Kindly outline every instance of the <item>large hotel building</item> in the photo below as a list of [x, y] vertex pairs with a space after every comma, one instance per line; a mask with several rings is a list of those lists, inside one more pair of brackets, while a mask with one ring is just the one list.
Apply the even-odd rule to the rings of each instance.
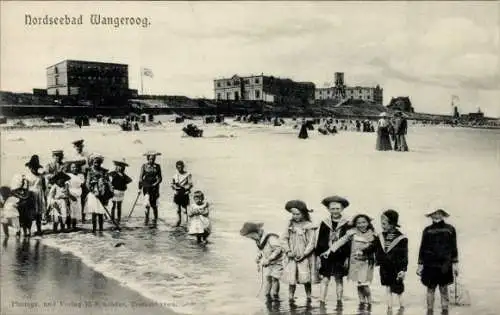
[[321, 88], [317, 88], [315, 92], [315, 100], [335, 100], [339, 102], [348, 99], [356, 99], [374, 103], [377, 104], [383, 104], [383, 89], [378, 85], [374, 87], [346, 86], [344, 82], [344, 73], [340, 72], [335, 72], [335, 85], [331, 87]]

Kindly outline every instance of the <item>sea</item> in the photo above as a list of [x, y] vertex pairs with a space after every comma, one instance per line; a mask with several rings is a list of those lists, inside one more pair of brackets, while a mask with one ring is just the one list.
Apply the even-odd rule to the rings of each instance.
[[[137, 181], [141, 164], [145, 162], [144, 152], [153, 148], [163, 154], [157, 160], [163, 171], [158, 229], [143, 228], [144, 207], [140, 197], [123, 232], [104, 232], [101, 236], [83, 232], [48, 235], [39, 240], [30, 239], [77, 259], [97, 273], [172, 311], [187, 314], [257, 314], [318, 313], [319, 285], [313, 285], [313, 302], [306, 311], [304, 289], [297, 287], [298, 312], [288, 306], [288, 286], [283, 282], [280, 295], [283, 303], [271, 306], [265, 303], [255, 259], [257, 252], [255, 242], [240, 236], [239, 231], [245, 221], [263, 222], [266, 231], [282, 234], [290, 217], [283, 207], [289, 199], [302, 199], [313, 209], [312, 220], [317, 223], [328, 216], [320, 201], [328, 195], [345, 196], [352, 203], [343, 213], [348, 219], [361, 212], [373, 218], [375, 227], [380, 228], [380, 215], [386, 208], [399, 211], [401, 229], [409, 238], [409, 265], [405, 285], [406, 314], [425, 314], [425, 290], [416, 273], [418, 251], [422, 230], [430, 223], [424, 214], [441, 207], [450, 213], [449, 222], [457, 228], [460, 265], [460, 290], [467, 294], [470, 305], [452, 307], [450, 314], [498, 314], [497, 297], [500, 290], [500, 256], [498, 248], [500, 241], [500, 130], [488, 130], [431, 126], [410, 125], [407, 137], [410, 152], [375, 151], [376, 133], [341, 131], [335, 135], [322, 135], [315, 130], [310, 130], [308, 139], [300, 140], [291, 120], [281, 127], [243, 123], [230, 120], [224, 125], [193, 122], [204, 130], [204, 138], [192, 138], [182, 135], [182, 124], [176, 124], [163, 116], [162, 124], [142, 127], [140, 131], [124, 132], [116, 125], [104, 125], [93, 122], [90, 127], [53, 129], [1, 131], [1, 184], [8, 184], [14, 174], [25, 171], [24, 165], [32, 154], [38, 154], [43, 164], [50, 162], [50, 150], [63, 149], [70, 156], [72, 140], [85, 139], [85, 149], [105, 156], [104, 168], [113, 169], [112, 160], [125, 158], [129, 166], [126, 172], [134, 179], [126, 193], [122, 215], [127, 217], [138, 194]], [[176, 212], [170, 183], [178, 160], [184, 161], [187, 169], [193, 175], [194, 189], [203, 191], [211, 206], [212, 233], [206, 246], [201, 246], [181, 228], [174, 227]], [[377, 269], [371, 286], [374, 302], [372, 314], [386, 314], [384, 291], [380, 285]], [[346, 281], [344, 314], [355, 314], [358, 303], [355, 284]], [[83, 293], [94, 286], [91, 278], [67, 273]], [[332, 312], [335, 305], [335, 290], [332, 282], [327, 307]], [[39, 285], [44, 291], [58, 285], [56, 281]], [[127, 297], [114, 295], [115, 303], [124, 303]], [[91, 314], [106, 314], [109, 310], [95, 308]], [[2, 277], [2, 281], [16, 281], [11, 277]], [[436, 310], [440, 309], [436, 297]]]

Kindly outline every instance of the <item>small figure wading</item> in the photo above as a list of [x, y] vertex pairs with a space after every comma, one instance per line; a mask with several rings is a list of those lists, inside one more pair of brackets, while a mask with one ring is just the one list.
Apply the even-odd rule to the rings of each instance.
[[171, 186], [174, 191], [174, 202], [177, 206], [177, 212], [178, 218], [176, 226], [180, 226], [182, 222], [182, 213], [183, 211], [186, 218], [186, 225], [188, 220], [187, 209], [190, 202], [189, 197], [190, 192], [193, 186], [192, 181], [192, 175], [185, 170], [185, 165], [183, 161], [176, 161], [176, 173], [173, 177]]
[[147, 163], [143, 164], [141, 168], [138, 185], [144, 196], [145, 205], [145, 226], [149, 225], [150, 209], [151, 207], [153, 210], [153, 227], [156, 227], [158, 218], [158, 208], [157, 201], [159, 197], [159, 187], [162, 180], [162, 175], [161, 168], [159, 164], [155, 163], [157, 155], [158, 156], [162, 154], [155, 151], [149, 151], [143, 155], [147, 157]]
[[266, 233], [263, 228], [263, 223], [245, 222], [240, 232], [240, 234], [255, 241], [259, 252], [256, 261], [259, 271], [264, 279], [264, 290], [267, 302], [274, 301], [279, 301], [280, 281], [283, 271], [282, 258], [283, 260], [283, 252], [278, 235], [273, 233]]
[[200, 191], [194, 191], [193, 198], [194, 204], [191, 205], [188, 210], [189, 221], [188, 228], [188, 233], [191, 235], [195, 235], [197, 239], [197, 243], [206, 244], [207, 242], [207, 238], [211, 232], [211, 225], [209, 217], [209, 203], [205, 201], [204, 193]]
[[120, 161], [112, 161], [115, 165], [115, 170], [109, 173], [111, 185], [113, 189], [112, 205], [111, 214], [111, 221], [116, 221], [117, 224], [120, 224], [121, 220], [122, 209], [122, 205], [124, 198], [125, 192], [127, 189], [127, 185], [133, 181], [129, 176], [125, 174], [125, 169], [128, 165], [124, 160]]

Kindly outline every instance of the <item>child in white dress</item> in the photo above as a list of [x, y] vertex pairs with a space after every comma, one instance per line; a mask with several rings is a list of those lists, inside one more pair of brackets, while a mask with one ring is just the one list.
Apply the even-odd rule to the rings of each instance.
[[200, 191], [195, 191], [193, 196], [194, 204], [189, 207], [188, 212], [189, 220], [188, 233], [191, 235], [196, 235], [198, 244], [199, 243], [207, 244], [207, 238], [211, 232], [211, 225], [209, 217], [209, 203], [204, 200], [204, 194]]
[[69, 187], [69, 215], [71, 222], [71, 227], [74, 231], [76, 228], [77, 221], [80, 221], [82, 218], [82, 204], [81, 200], [82, 192], [83, 191], [82, 187], [85, 182], [84, 174], [79, 173], [79, 168], [75, 162], [70, 165], [70, 173], [67, 174], [70, 178], [67, 184]]
[[49, 192], [48, 197], [48, 203], [51, 209], [51, 214], [53, 221], [53, 231], [57, 233], [58, 225], [62, 226], [60, 227], [63, 232], [65, 229], [64, 222], [69, 223], [69, 202], [70, 198], [69, 187], [66, 183], [70, 178], [66, 173], [60, 172], [52, 176], [51, 180], [53, 184]]

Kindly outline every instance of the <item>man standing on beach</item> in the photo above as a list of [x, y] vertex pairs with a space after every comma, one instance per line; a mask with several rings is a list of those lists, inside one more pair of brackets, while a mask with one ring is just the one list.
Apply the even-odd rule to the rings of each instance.
[[[84, 148], [84, 140], [80, 139], [72, 142], [75, 149], [73, 161], [80, 167], [80, 171], [84, 176], [86, 182], [87, 171], [89, 166], [89, 161], [90, 155]], [[84, 206], [86, 198], [88, 191], [85, 184], [82, 187], [81, 204], [82, 202], [82, 211], [81, 215], [82, 219], [82, 223], [85, 223], [85, 219]]]
[[405, 137], [407, 133], [408, 123], [406, 118], [404, 117], [402, 112], [398, 112], [394, 115], [396, 116], [395, 131], [395, 150], [398, 151], [404, 151], [404, 152], [408, 151], [408, 148]]

